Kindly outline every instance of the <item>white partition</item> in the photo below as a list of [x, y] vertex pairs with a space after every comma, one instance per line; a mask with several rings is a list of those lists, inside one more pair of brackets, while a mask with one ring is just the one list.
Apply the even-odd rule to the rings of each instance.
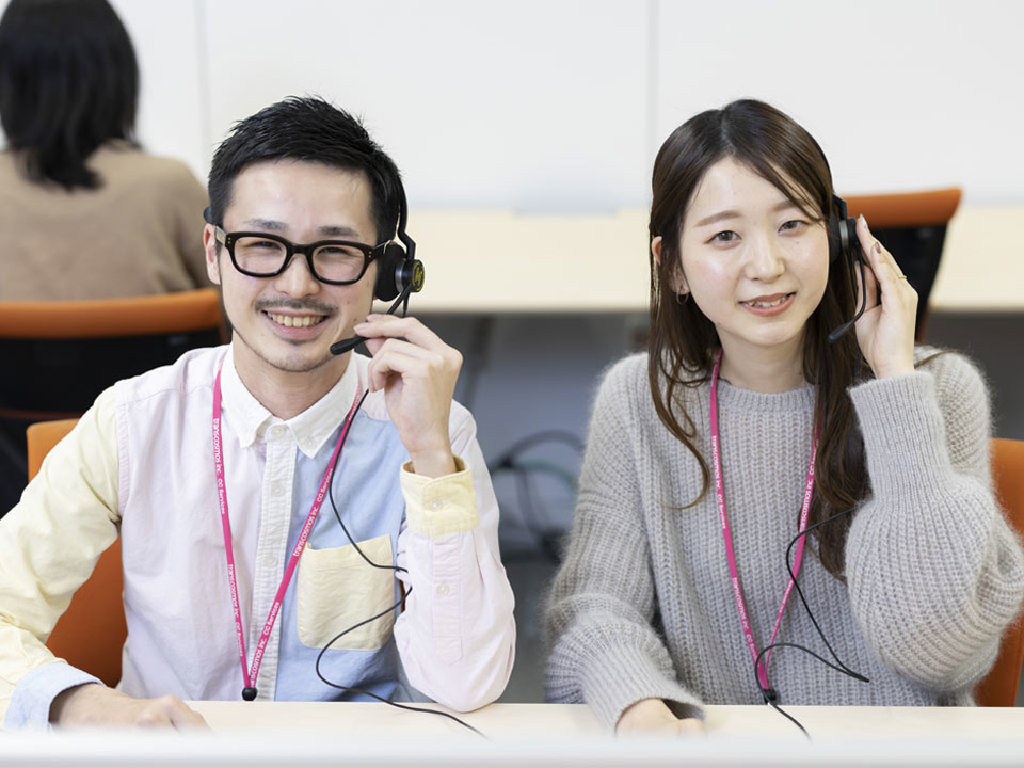
[[657, 55], [655, 125], [659, 141], [693, 113], [745, 96], [765, 99], [792, 115], [816, 136], [829, 158], [838, 189], [846, 193], [894, 191], [959, 185], [964, 188], [965, 205], [1024, 205], [1024, 146], [1019, 129], [1024, 118], [1024, 93], [1019, 80], [1024, 71], [1024, 49], [1019, 39], [1024, 22], [1024, 3], [1007, 0], [865, 0], [852, 4], [822, 3], [818, 0], [734, 0], [717, 3], [658, 0], [655, 13]]
[[821, 142], [831, 160], [838, 188], [847, 193], [962, 185], [965, 205], [1024, 205], [1024, 144], [1018, 134], [1024, 118], [1024, 48], [1016, 40], [1024, 23], [1024, 3], [1008, 0], [866, 0], [851, 7], [808, 0], [737, 0], [715, 3], [668, 0], [530, 0], [505, 3], [453, 0], [366, 2], [359, 0], [113, 0], [135, 40], [143, 73], [140, 137], [152, 151], [183, 157], [203, 177], [212, 151], [232, 122], [287, 94], [319, 93], [364, 116], [373, 134], [396, 157], [407, 178], [411, 205], [453, 208], [507, 208], [518, 212], [591, 213], [646, 205], [653, 152], [672, 128], [696, 112], [748, 94], [773, 102], [805, 124]]
[[210, 42], [208, 57], [212, 131], [218, 139], [232, 122], [287, 94], [320, 93], [364, 118], [373, 135], [394, 156], [405, 174], [410, 205], [511, 208], [518, 210], [588, 211], [615, 208], [626, 197], [641, 202], [646, 178], [644, 132], [645, 99], [644, 12], [629, 0], [550, 2], [535, 0], [501, 4], [467, 0], [397, 1], [387, 3], [259, 0], [217, 0], [204, 3]]
[[141, 83], [138, 135], [144, 147], [155, 154], [177, 157], [188, 163], [199, 178], [205, 182], [208, 166], [211, 142], [207, 110], [208, 86], [204, 73], [205, 41], [199, 13], [205, 0], [165, 2], [150, 0], [111, 0], [132, 37], [140, 69]]

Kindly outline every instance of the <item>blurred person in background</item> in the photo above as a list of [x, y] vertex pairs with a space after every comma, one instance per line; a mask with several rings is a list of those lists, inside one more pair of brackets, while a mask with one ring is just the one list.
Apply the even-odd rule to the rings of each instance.
[[206, 190], [183, 162], [147, 155], [133, 138], [139, 97], [139, 71], [132, 43], [123, 24], [107, 0], [11, 0], [0, 19], [0, 120], [8, 145], [0, 154], [0, 300], [69, 300], [110, 298], [186, 290], [209, 285], [200, 237]]

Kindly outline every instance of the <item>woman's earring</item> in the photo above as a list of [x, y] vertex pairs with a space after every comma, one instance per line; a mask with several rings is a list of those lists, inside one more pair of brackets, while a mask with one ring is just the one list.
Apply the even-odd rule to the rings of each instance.
[[682, 306], [689, 302], [690, 294], [691, 293], [687, 292], [682, 294], [678, 293], [674, 294], [676, 304]]

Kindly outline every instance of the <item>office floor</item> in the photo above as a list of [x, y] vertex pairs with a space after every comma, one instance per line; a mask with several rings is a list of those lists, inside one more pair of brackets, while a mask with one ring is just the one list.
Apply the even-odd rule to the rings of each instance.
[[[991, 386], [993, 405], [993, 432], [1000, 436], [1024, 439], [1024, 353], [1020, 339], [1024, 330], [1024, 314], [991, 314], [979, 315], [934, 313], [929, 321], [928, 332], [930, 344], [962, 350], [971, 356], [983, 369]], [[553, 561], [540, 551], [523, 548], [521, 539], [513, 539], [510, 547], [503, 541], [503, 552], [509, 577], [516, 595], [516, 616], [518, 633], [516, 666], [511, 681], [501, 700], [507, 702], [534, 702], [543, 700], [543, 675], [544, 653], [540, 627], [543, 599], [555, 571]], [[1017, 706], [1024, 706], [1024, 675], [1018, 693]], [[499, 496], [504, 508], [507, 501]]]

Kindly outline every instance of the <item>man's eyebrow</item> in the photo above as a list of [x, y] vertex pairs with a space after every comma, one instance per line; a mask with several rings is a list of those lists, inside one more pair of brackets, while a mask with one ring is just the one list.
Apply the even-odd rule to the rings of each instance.
[[243, 222], [246, 227], [250, 227], [257, 230], [282, 231], [287, 229], [286, 225], [282, 222], [272, 220], [258, 219], [250, 219]]
[[[326, 225], [317, 228], [317, 236], [324, 238], [343, 238], [352, 239], [358, 237], [358, 232], [352, 227], [345, 225]], [[284, 232], [288, 230], [288, 225], [281, 221], [262, 219], [250, 219], [243, 222], [244, 226], [255, 230], [273, 232]]]
[[358, 237], [358, 232], [353, 228], [349, 226], [342, 226], [329, 225], [320, 227], [316, 230], [321, 236], [332, 237], [354, 238]]

